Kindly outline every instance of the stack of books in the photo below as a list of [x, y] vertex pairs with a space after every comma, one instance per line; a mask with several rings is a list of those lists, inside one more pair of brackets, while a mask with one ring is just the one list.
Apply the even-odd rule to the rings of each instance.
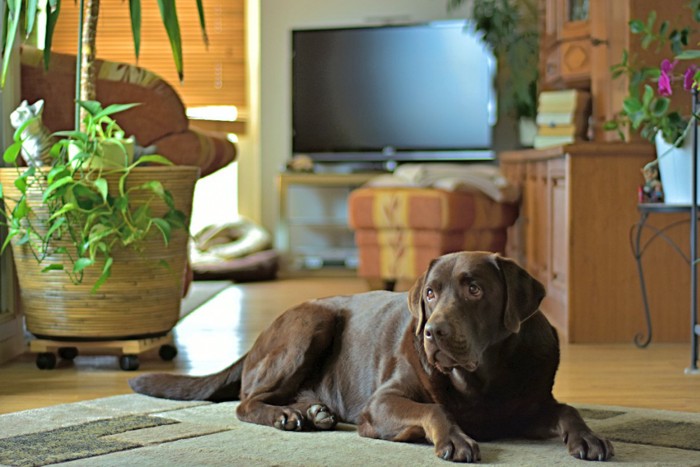
[[536, 122], [538, 127], [534, 142], [534, 147], [539, 148], [562, 145], [586, 139], [586, 135], [590, 110], [591, 96], [587, 91], [575, 89], [568, 90], [544, 91], [539, 94], [538, 101], [538, 111]]

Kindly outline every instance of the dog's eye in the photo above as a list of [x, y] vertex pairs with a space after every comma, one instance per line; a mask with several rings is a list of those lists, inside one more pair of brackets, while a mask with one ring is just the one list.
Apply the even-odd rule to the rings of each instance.
[[426, 298], [428, 301], [432, 301], [436, 296], [433, 290], [434, 289], [428, 288], [426, 290]]
[[468, 290], [469, 294], [476, 297], [480, 297], [482, 294], [482, 289], [477, 285], [473, 283], [469, 285]]

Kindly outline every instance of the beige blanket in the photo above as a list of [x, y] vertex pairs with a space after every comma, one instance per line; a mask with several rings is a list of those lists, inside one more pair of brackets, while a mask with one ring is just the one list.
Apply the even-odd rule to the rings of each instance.
[[520, 190], [504, 177], [497, 166], [484, 164], [434, 163], [412, 163], [400, 165], [392, 174], [378, 176], [365, 185], [372, 187], [416, 187], [441, 189], [449, 191], [466, 190], [478, 190], [498, 202], [516, 202], [520, 196]]

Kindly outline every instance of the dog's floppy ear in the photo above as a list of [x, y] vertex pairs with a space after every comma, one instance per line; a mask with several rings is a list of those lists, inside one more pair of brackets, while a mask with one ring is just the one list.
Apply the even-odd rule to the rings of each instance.
[[416, 335], [420, 335], [426, 320], [425, 313], [423, 295], [423, 288], [427, 272], [425, 272], [415, 281], [408, 293], [408, 306], [410, 311], [417, 319], [417, 323], [415, 333]]
[[516, 263], [509, 259], [500, 256], [496, 256], [496, 261], [503, 274], [506, 291], [506, 299], [504, 319], [504, 326], [510, 331], [514, 333], [519, 332], [521, 323], [526, 320], [538, 311], [539, 306], [546, 293], [544, 286]]

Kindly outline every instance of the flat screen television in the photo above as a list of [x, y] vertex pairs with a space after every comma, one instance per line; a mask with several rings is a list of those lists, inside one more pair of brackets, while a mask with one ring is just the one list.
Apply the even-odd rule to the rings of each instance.
[[493, 160], [492, 128], [496, 121], [495, 78], [495, 59], [478, 34], [463, 21], [440, 21], [419, 24], [329, 29], [306, 29], [292, 31], [292, 139], [293, 153], [309, 155], [316, 162], [386, 161]]

